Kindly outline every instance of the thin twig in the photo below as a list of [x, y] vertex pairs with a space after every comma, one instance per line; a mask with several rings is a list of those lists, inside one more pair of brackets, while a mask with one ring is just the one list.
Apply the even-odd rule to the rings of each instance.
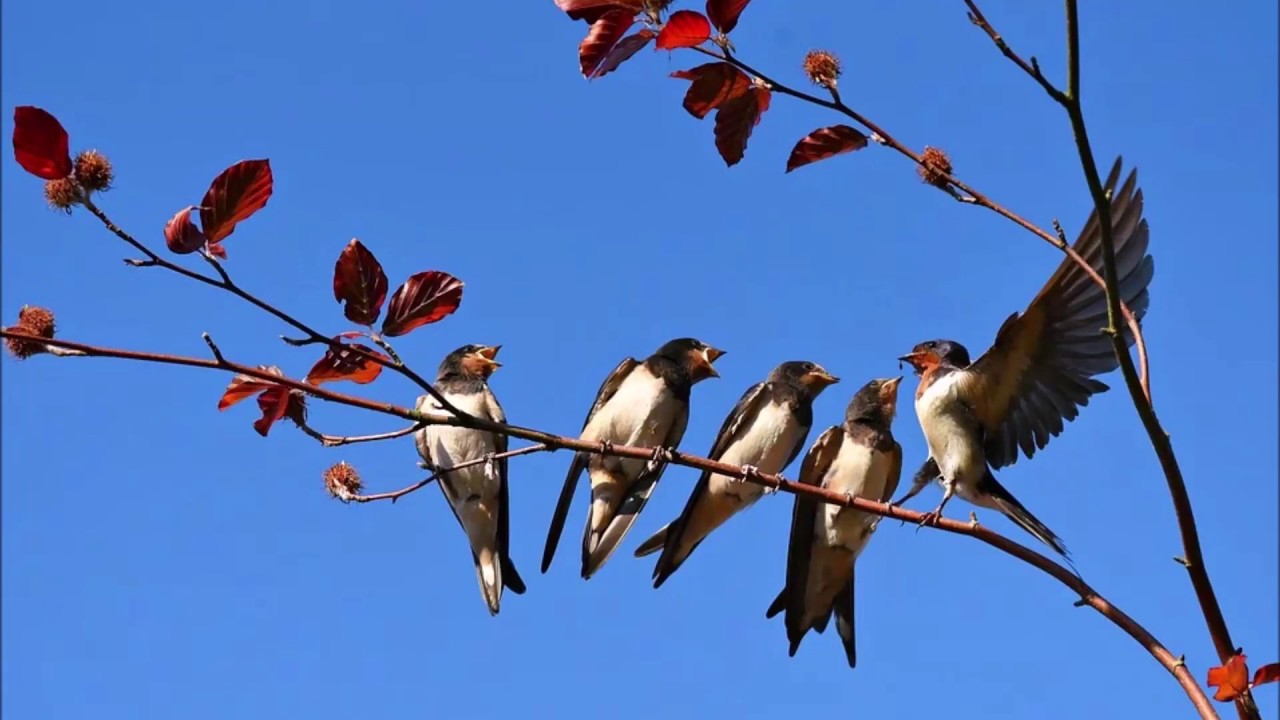
[[[82, 351], [90, 355], [231, 371], [295, 389], [325, 400], [408, 419], [416, 423], [443, 424], [486, 430], [536, 442], [549, 451], [564, 449], [642, 460], [652, 460], [655, 448], [608, 445], [490, 421], [483, 418], [427, 413], [334, 392], [233, 362], [220, 363], [202, 359], [96, 347], [64, 340], [51, 340], [0, 328], [0, 336], [26, 340], [37, 340]], [[1111, 604], [1081, 578], [1048, 557], [980, 525], [940, 517], [928, 526], [951, 533], [972, 537], [1041, 570], [1072, 590], [1079, 598], [1133, 638], [1176, 678], [1198, 708], [1209, 707], [1210, 714], [1201, 713], [1206, 719], [1215, 717], [1203, 692], [1185, 667], [1141, 624]], [[743, 467], [671, 450], [669, 463], [738, 478], [789, 493], [919, 525], [926, 518], [926, 514], [839, 493], [816, 486], [789, 481], [780, 476], [747, 471]]]
[[[1177, 560], [1186, 568], [1220, 662], [1226, 664], [1236, 650], [1204, 561], [1193, 509], [1182, 473], [1169, 436], [1158, 420], [1147, 381], [1145, 358], [1140, 349], [1141, 375], [1137, 371], [1118, 329], [1117, 319], [1121, 312], [1111, 218], [1111, 202], [1101, 180], [1091, 146], [1082, 108], [1078, 8], [1075, 0], [1066, 0], [1067, 72], [1067, 91], [1059, 91], [1040, 75], [1028, 69], [1027, 63], [1003, 41], [972, 0], [964, 0], [976, 24], [994, 40], [1002, 53], [1038, 81], [1052, 99], [1063, 107], [1069, 118], [1086, 181], [1099, 216], [1101, 235], [1103, 273], [1107, 297], [1108, 333], [1129, 393], [1161, 466], [1174, 506], [1184, 552]], [[1260, 715], [1250, 692], [1246, 689], [1235, 704], [1241, 720], [1260, 720]]]
[[[766, 83], [772, 91], [787, 95], [841, 113], [867, 128], [875, 141], [895, 150], [921, 166], [926, 166], [923, 157], [900, 142], [878, 125], [840, 100], [828, 100], [784, 85], [758, 71], [733, 55], [693, 46], [692, 50], [731, 64]], [[984, 207], [1011, 221], [1062, 251], [1100, 287], [1105, 287], [1105, 280], [1092, 266], [1069, 245], [1053, 234], [1016, 214], [955, 177], [928, 165], [928, 168], [964, 194], [948, 191], [959, 202]], [[1141, 384], [1149, 397], [1145, 338], [1136, 319], [1126, 304], [1121, 303], [1121, 310], [1133, 336], [1141, 370]]]
[[397, 430], [374, 434], [358, 436], [346, 436], [330, 435], [318, 432], [305, 423], [299, 423], [298, 426], [304, 433], [317, 440], [326, 447], [336, 447], [353, 444], [382, 441], [400, 438], [411, 434], [426, 425], [416, 424]]
[[426, 380], [406, 365], [390, 358], [383, 358], [339, 341], [320, 333], [288, 313], [261, 299], [234, 283], [222, 264], [204, 250], [200, 251], [201, 256], [215, 268], [221, 279], [216, 279], [190, 270], [164, 259], [115, 223], [87, 196], [82, 199], [83, 206], [100, 221], [108, 230], [147, 256], [147, 261], [125, 261], [133, 267], [160, 267], [196, 281], [231, 293], [297, 329], [307, 336], [305, 341], [291, 341], [295, 345], [316, 343], [326, 345], [336, 352], [348, 352], [393, 370], [413, 382], [437, 400], [445, 410], [458, 415], [465, 414], [451, 403]]
[[445, 473], [501, 459], [515, 457], [534, 453], [551, 451], [553, 449], [544, 444], [537, 444], [518, 449], [474, 459], [456, 464], [447, 468], [439, 468], [428, 477], [414, 484], [395, 491], [368, 495], [356, 495], [351, 497], [350, 502], [365, 503], [383, 500], [390, 500], [393, 504], [400, 498], [427, 486]]

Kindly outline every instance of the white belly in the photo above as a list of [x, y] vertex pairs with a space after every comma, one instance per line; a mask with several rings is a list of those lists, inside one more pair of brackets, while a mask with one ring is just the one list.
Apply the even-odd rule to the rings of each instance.
[[975, 420], [964, 407], [955, 392], [955, 384], [961, 373], [954, 372], [933, 383], [924, 394], [916, 399], [915, 408], [932, 458], [937, 462], [943, 478], [967, 485], [977, 482], [986, 469], [985, 457], [980, 444], [976, 442]]
[[[615, 394], [591, 420], [581, 435], [582, 440], [594, 442], [607, 441], [617, 445], [654, 447], [665, 444], [678, 402], [662, 380], [640, 366], [630, 374]], [[627, 476], [634, 477], [647, 461], [615, 458], [608, 461], [619, 462]]]
[[[832, 491], [881, 502], [888, 484], [892, 463], [891, 455], [849, 440], [848, 435], [843, 435], [843, 445], [822, 481], [823, 486]], [[877, 517], [856, 509], [822, 503], [815, 527], [815, 540], [826, 545], [845, 548], [852, 552], [855, 559], [865, 546], [869, 536], [868, 530]]]
[[[464, 428], [440, 425], [430, 425], [424, 431], [424, 440], [432, 461], [442, 469], [482, 458], [489, 453], [497, 452], [494, 434]], [[490, 507], [499, 495], [500, 487], [496, 473], [491, 476], [485, 472], [485, 464], [481, 463], [450, 473], [450, 483], [456, 494], [448, 499], [460, 513], [465, 515], [468, 503], [478, 503]], [[470, 395], [450, 397], [451, 402], [462, 411], [480, 417], [490, 417], [482, 392]]]
[[[784, 405], [768, 403], [760, 412], [745, 434], [727, 448], [718, 460], [731, 465], [753, 465], [766, 474], [777, 474], [781, 472], [804, 430], [795, 419], [789, 408]], [[723, 493], [739, 497], [748, 503], [753, 502], [763, 494], [764, 486], [753, 483], [745, 483], [728, 476], [713, 474], [709, 481], [709, 489], [715, 493]]]

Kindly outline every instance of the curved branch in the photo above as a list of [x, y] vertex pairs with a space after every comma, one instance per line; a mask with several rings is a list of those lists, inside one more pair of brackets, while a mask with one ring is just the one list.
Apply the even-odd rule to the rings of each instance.
[[[1221, 663], [1225, 664], [1237, 653], [1205, 564], [1193, 509], [1179, 463], [1169, 436], [1160, 423], [1152, 403], [1144, 361], [1142, 377], [1137, 372], [1119, 331], [1117, 320], [1120, 308], [1114, 242], [1112, 235], [1110, 198], [1104, 189], [1092, 151], [1081, 103], [1078, 7], [1075, 0], [1066, 0], [1067, 58], [1067, 91], [1058, 90], [1041, 75], [1034, 60], [1029, 64], [1008, 46], [972, 0], [963, 0], [969, 9], [971, 21], [986, 33], [1003, 53], [1044, 87], [1051, 98], [1063, 107], [1069, 118], [1086, 181], [1099, 216], [1108, 317], [1107, 330], [1133, 403], [1162, 468], [1174, 506], [1184, 554], [1179, 560], [1186, 567], [1206, 624]], [[1247, 687], [1237, 700], [1237, 709], [1241, 719], [1258, 720], [1261, 716]]]
[[[513, 425], [498, 423], [472, 416], [463, 417], [418, 411], [395, 405], [376, 402], [310, 385], [238, 363], [106, 348], [68, 341], [50, 339], [1, 328], [0, 337], [42, 342], [49, 345], [80, 351], [86, 355], [204, 368], [238, 373], [298, 390], [320, 399], [429, 424], [445, 424], [491, 431], [539, 443], [518, 453], [564, 449], [643, 460], [652, 460], [654, 449], [619, 445], [609, 446]], [[1044, 572], [1080, 596], [1079, 603], [1093, 608], [1135, 640], [1177, 679], [1204, 718], [1217, 718], [1209, 701], [1180, 658], [1174, 656], [1142, 625], [1108, 601], [1081, 578], [1048, 557], [978, 524], [941, 518], [930, 525], [946, 532], [972, 537]], [[849, 507], [880, 516], [920, 524], [926, 514], [787, 480], [781, 476], [745, 471], [742, 467], [672, 450], [669, 463], [738, 478], [795, 495], [805, 496], [825, 503]], [[430, 479], [387, 495], [387, 499], [395, 499], [429, 484]]]
[[[769, 85], [771, 90], [841, 113], [867, 128], [873, 135], [874, 140], [895, 150], [920, 166], [926, 166], [923, 157], [900, 142], [875, 123], [843, 102], [837, 92], [832, 90], [833, 100], [827, 100], [782, 84], [758, 71], [727, 51], [717, 52], [701, 47], [692, 47], [694, 51], [729, 63]], [[1018, 215], [951, 175], [929, 165], [929, 169], [955, 188], [965, 193], [966, 197], [951, 192], [959, 201], [984, 207], [1013, 222], [1063, 252], [1099, 286], [1105, 289], [1105, 279], [1064, 240]], [[1126, 304], [1120, 303], [1120, 309], [1131, 332], [1138, 353], [1142, 387], [1149, 398], [1148, 364], [1145, 340], [1138, 322]]]

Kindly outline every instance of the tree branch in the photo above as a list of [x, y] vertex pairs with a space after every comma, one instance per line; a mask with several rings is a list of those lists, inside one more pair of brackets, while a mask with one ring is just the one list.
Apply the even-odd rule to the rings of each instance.
[[[1065, 241], [1011, 211], [955, 177], [926, 164], [922, 156], [897, 140], [885, 130], [843, 102], [836, 91], [832, 91], [833, 99], [829, 100], [789, 87], [765, 75], [727, 51], [719, 52], [700, 47], [690, 48], [704, 55], [729, 63], [769, 85], [771, 90], [812, 104], [839, 112], [867, 128], [876, 142], [889, 147], [909, 158], [919, 166], [928, 167], [951, 186], [965, 193], [967, 197], [958, 194], [951, 188], [945, 188], [953, 197], [962, 202], [983, 207], [1009, 220], [1063, 252], [1100, 287], [1105, 288], [1105, 279]], [[1138, 352], [1142, 386], [1145, 394], [1149, 396], [1148, 366], [1145, 339], [1137, 321], [1128, 307], [1121, 302], [1120, 309], [1133, 337]]]
[[394, 504], [399, 498], [416, 491], [428, 485], [445, 473], [501, 459], [515, 457], [540, 452], [548, 452], [554, 450], [543, 443], [495, 454], [456, 464], [447, 468], [438, 468], [428, 477], [414, 484], [395, 491], [368, 495], [354, 495], [349, 502], [365, 503], [383, 500], [389, 500]]
[[[69, 341], [44, 338], [8, 329], [0, 329], [0, 337], [41, 342], [82, 352], [87, 355], [194, 367], [234, 372], [294, 389], [324, 400], [429, 424], [443, 424], [481, 429], [535, 442], [537, 446], [516, 451], [520, 453], [563, 449], [642, 460], [653, 459], [654, 448], [602, 444], [473, 417], [428, 413], [335, 392], [280, 376], [239, 363], [98, 347]], [[1212, 706], [1181, 660], [1173, 655], [1142, 625], [1108, 601], [1080, 577], [1044, 555], [977, 524], [940, 517], [930, 525], [946, 532], [972, 537], [1042, 571], [1070, 589], [1080, 597], [1079, 603], [1093, 608], [1135, 640], [1176, 678], [1204, 718], [1217, 718]], [[745, 471], [742, 467], [672, 450], [669, 463], [741, 479], [795, 495], [805, 496], [825, 503], [853, 508], [876, 515], [919, 524], [926, 518], [926, 514], [787, 480], [781, 476]], [[394, 499], [426, 486], [432, 477], [412, 486], [371, 499]]]
[[[1126, 347], [1117, 320], [1122, 310], [1119, 297], [1114, 241], [1111, 224], [1111, 200], [1103, 186], [1092, 150], [1082, 109], [1078, 9], [1076, 0], [1066, 0], [1067, 70], [1067, 91], [1061, 91], [1046, 80], [1034, 64], [1029, 65], [1007, 45], [972, 0], [964, 0], [970, 11], [970, 19], [990, 37], [1003, 54], [1035, 79], [1053, 100], [1062, 106], [1068, 115], [1086, 181], [1100, 219], [1103, 271], [1107, 302], [1108, 324], [1106, 328], [1132, 401], [1159, 461], [1173, 502], [1184, 552], [1180, 563], [1186, 568], [1220, 662], [1225, 664], [1237, 653], [1205, 565], [1192, 505], [1180, 467], [1169, 436], [1160, 423], [1152, 403], [1144, 356], [1140, 377]], [[1241, 720], [1260, 720], [1260, 714], [1247, 687], [1235, 703]]]
[[326, 447], [333, 447], [361, 443], [382, 441], [400, 438], [411, 434], [426, 425], [416, 424], [398, 430], [362, 436], [341, 436], [324, 434], [317, 431], [304, 422], [298, 424], [299, 429], [309, 436], [317, 440]]
[[234, 282], [220, 262], [203, 249], [199, 252], [205, 260], [212, 265], [220, 277], [215, 279], [188, 269], [166, 260], [113, 222], [85, 193], [81, 199], [84, 207], [92, 214], [112, 233], [147, 256], [147, 261], [125, 261], [133, 267], [159, 267], [218, 289], [227, 291], [288, 324], [306, 335], [304, 340], [291, 341], [286, 339], [291, 345], [323, 344], [337, 352], [347, 352], [391, 369], [410, 380], [429, 394], [446, 410], [457, 415], [466, 414], [454, 406], [426, 380], [405, 364], [393, 353], [389, 353], [390, 358], [383, 358], [322, 334], [281, 309], [243, 289]]

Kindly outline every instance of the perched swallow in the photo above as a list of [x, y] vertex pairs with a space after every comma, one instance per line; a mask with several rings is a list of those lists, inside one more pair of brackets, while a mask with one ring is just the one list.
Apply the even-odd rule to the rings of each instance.
[[[853, 508], [832, 505], [797, 495], [794, 501], [784, 588], [766, 612], [767, 619], [783, 612], [792, 657], [810, 628], [822, 634], [834, 613], [849, 667], [857, 667], [854, 623], [855, 563], [878, 525], [879, 517]], [[829, 427], [808, 451], [801, 465], [799, 482], [852, 496], [886, 503], [899, 485], [903, 452], [891, 433], [901, 378], [871, 380], [854, 395], [847, 408], [843, 425]]]
[[[792, 463], [802, 449], [812, 425], [812, 402], [823, 390], [839, 380], [813, 362], [789, 361], [777, 366], [765, 380], [749, 388], [741, 397], [724, 422], [713, 444], [708, 458], [729, 464], [745, 466], [749, 472], [776, 474]], [[729, 476], [703, 472], [679, 517], [659, 530], [634, 552], [637, 558], [662, 550], [653, 572], [654, 588], [660, 587], [710, 533], [736, 514], [755, 503], [764, 493], [765, 487]]]
[[584, 441], [655, 448], [654, 457], [648, 461], [580, 452], [574, 455], [550, 526], [542, 562], [542, 573], [547, 571], [556, 551], [579, 477], [585, 469], [590, 478], [592, 501], [585, 524], [582, 545], [582, 577], [587, 580], [605, 564], [637, 518], [667, 466], [662, 453], [677, 448], [686, 430], [692, 385], [719, 375], [712, 363], [725, 353], [691, 337], [669, 341], [642, 362], [629, 357], [623, 360], [604, 381], [588, 414], [580, 438]]
[[[1023, 314], [1013, 313], [1000, 327], [993, 346], [973, 363], [966, 348], [955, 340], [936, 340], [920, 343], [899, 359], [911, 363], [920, 379], [914, 406], [931, 455], [914, 477], [912, 489], [894, 505], [906, 502], [934, 479], [945, 489], [941, 504], [925, 518], [935, 521], [953, 493], [978, 506], [998, 510], [1035, 537], [1068, 558], [1063, 542], [998, 483], [991, 471], [1016, 463], [1020, 451], [1029, 459], [1064, 429], [1064, 422], [1073, 420], [1091, 396], [1109, 388], [1094, 378], [1119, 367], [1109, 338], [1100, 331], [1107, 323], [1105, 292], [1070, 259], [1066, 257]], [[1142, 217], [1143, 199], [1134, 170], [1119, 190], [1114, 190], [1122, 168], [1118, 157], [1104, 186], [1111, 193], [1111, 217], [1119, 295], [1140, 322], [1147, 310], [1154, 263], [1148, 252], [1148, 224]], [[1098, 273], [1102, 274], [1101, 225], [1095, 208], [1073, 247]], [[1134, 343], [1130, 330], [1121, 322], [1126, 347]]]
[[[491, 615], [498, 615], [503, 587], [522, 595], [526, 588], [509, 555], [509, 533], [508, 462], [505, 457], [442, 473], [436, 481], [469, 541], [481, 592]], [[500, 364], [493, 359], [501, 347], [469, 344], [459, 348], [446, 356], [439, 367], [435, 388], [460, 411], [505, 424], [505, 414], [486, 381]], [[430, 425], [414, 433], [418, 451], [427, 467], [437, 470], [508, 451], [508, 436], [480, 430], [442, 425]], [[418, 411], [442, 412], [443, 408], [428, 394], [418, 398]]]

